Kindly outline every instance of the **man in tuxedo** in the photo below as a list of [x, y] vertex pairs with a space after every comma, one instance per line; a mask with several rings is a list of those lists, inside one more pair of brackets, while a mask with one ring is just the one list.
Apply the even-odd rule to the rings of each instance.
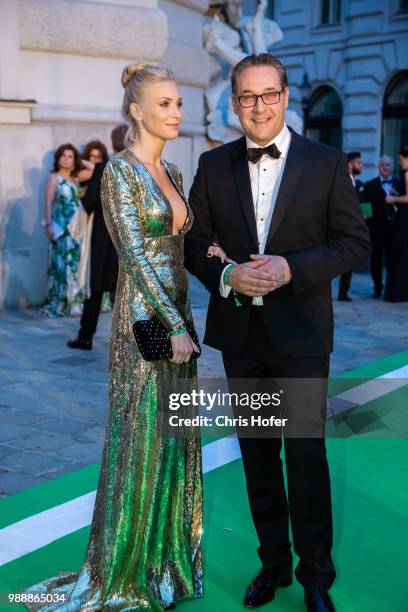
[[[236, 65], [232, 74], [232, 102], [245, 134], [242, 138], [201, 154], [189, 199], [195, 216], [194, 224], [185, 241], [185, 263], [188, 270], [199, 278], [211, 293], [204, 342], [221, 351], [227, 379], [257, 379], [267, 384], [267, 379], [327, 379], [333, 339], [333, 318], [331, 294], [331, 279], [346, 272], [368, 257], [370, 247], [368, 233], [347, 168], [347, 158], [339, 150], [305, 139], [287, 128], [284, 118], [289, 96], [286, 69], [276, 58], [267, 53], [249, 56]], [[295, 550], [300, 558], [295, 575], [305, 590], [305, 601], [309, 611], [322, 612], [335, 610], [328, 591], [336, 575], [331, 555], [332, 533], [330, 482], [324, 437], [284, 437], [288, 495], [285, 491], [281, 459], [282, 437], [239, 437], [251, 511], [260, 544], [258, 552], [263, 566], [245, 593], [244, 606], [255, 608], [273, 599], [276, 589], [292, 583], [292, 556], [289, 538], [289, 516], [291, 521]], [[225, 265], [218, 257], [207, 257], [207, 250], [215, 238], [230, 258], [238, 263]], [[327, 397], [320, 398], [321, 405], [314, 406], [306, 394], [301, 410], [319, 412], [324, 421]]]
[[[82, 199], [83, 206], [89, 214], [94, 213], [91, 243], [91, 269], [90, 280], [91, 296], [85, 300], [80, 323], [80, 330], [77, 338], [67, 342], [68, 347], [75, 349], [91, 350], [93, 336], [96, 331], [104, 292], [115, 293], [118, 271], [118, 258], [104, 221], [100, 195], [102, 177], [106, 162], [101, 162], [96, 164], [85, 195]], [[124, 149], [124, 142], [127, 126], [123, 124], [114, 128], [111, 134], [112, 147], [115, 154]]]
[[394, 206], [387, 205], [384, 198], [394, 190], [400, 193], [401, 187], [399, 181], [393, 175], [394, 167], [394, 163], [391, 157], [384, 155], [379, 159], [379, 176], [365, 183], [364, 189], [361, 197], [363, 202], [370, 202], [372, 207], [372, 218], [368, 220], [368, 224], [370, 232], [372, 245], [371, 264], [371, 274], [374, 285], [374, 298], [381, 298], [383, 289], [383, 267], [387, 268], [391, 243], [391, 223], [396, 210]]
[[[364, 183], [357, 178], [361, 173], [363, 168], [363, 163], [361, 157], [361, 153], [356, 151], [347, 153], [348, 169], [352, 183], [360, 199], [363, 193]], [[338, 301], [353, 301], [348, 294], [350, 289], [352, 277], [352, 271], [349, 271], [341, 276], [339, 282]]]

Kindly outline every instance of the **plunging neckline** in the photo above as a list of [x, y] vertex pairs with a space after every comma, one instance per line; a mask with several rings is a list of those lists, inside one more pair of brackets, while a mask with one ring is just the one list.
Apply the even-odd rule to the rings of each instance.
[[[127, 151], [129, 151], [133, 157], [134, 157], [151, 179], [157, 190], [161, 195], [171, 213], [172, 225], [172, 231], [173, 229], [174, 215], [173, 208], [170, 201], [153, 176], [146, 166], [132, 150], [128, 148]], [[181, 235], [189, 219], [190, 215], [190, 209], [188, 204], [183, 195], [179, 190], [168, 169], [167, 164], [164, 160], [161, 159], [160, 162], [165, 169], [167, 175], [176, 191], [182, 200], [185, 206], [186, 210], [186, 217], [184, 222], [181, 228], [177, 234], [172, 232], [171, 236], [177, 236]]]

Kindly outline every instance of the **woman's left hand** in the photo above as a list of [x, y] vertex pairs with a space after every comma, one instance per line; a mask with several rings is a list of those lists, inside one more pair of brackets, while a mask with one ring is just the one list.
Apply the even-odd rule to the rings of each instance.
[[394, 204], [394, 196], [391, 196], [389, 195], [385, 197], [385, 200], [387, 204]]
[[219, 257], [222, 263], [236, 263], [235, 261], [229, 258], [225, 252], [220, 246], [212, 245], [208, 248], [207, 255], [207, 257], [211, 257], [215, 256]]

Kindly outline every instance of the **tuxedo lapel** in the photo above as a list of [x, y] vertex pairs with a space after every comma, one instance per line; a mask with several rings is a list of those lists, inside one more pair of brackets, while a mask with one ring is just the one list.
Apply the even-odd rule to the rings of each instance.
[[375, 180], [375, 190], [380, 201], [381, 200], [385, 198], [385, 194], [382, 185], [381, 178], [379, 177], [378, 176]]
[[236, 188], [239, 202], [250, 233], [254, 248], [254, 254], [259, 252], [257, 231], [253, 199], [252, 194], [248, 163], [246, 156], [246, 141], [244, 137], [234, 142], [230, 150], [232, 169], [232, 173]]
[[291, 140], [283, 173], [271, 221], [265, 248], [266, 251], [280, 224], [293, 196], [303, 169], [306, 151], [306, 140], [300, 137], [291, 130]]

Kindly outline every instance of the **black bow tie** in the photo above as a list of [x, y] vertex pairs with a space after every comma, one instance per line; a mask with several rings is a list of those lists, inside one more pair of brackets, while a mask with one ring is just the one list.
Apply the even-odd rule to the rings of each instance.
[[386, 180], [381, 180], [381, 184], [392, 184], [392, 179], [384, 179]]
[[257, 163], [261, 158], [265, 154], [266, 154], [275, 159], [277, 159], [280, 157], [281, 153], [277, 147], [273, 142], [272, 144], [264, 148], [247, 148], [247, 160], [253, 163]]

